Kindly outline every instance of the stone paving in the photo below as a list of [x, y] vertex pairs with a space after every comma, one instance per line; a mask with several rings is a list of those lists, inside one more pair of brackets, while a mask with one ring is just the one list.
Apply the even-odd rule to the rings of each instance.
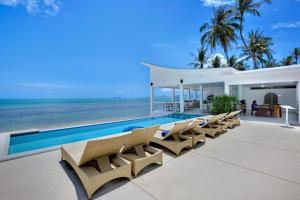
[[[289, 128], [282, 128], [277, 123], [260, 122], [241, 120], [243, 124], [214, 139], [208, 139], [206, 145], [199, 145], [194, 149], [183, 152], [181, 156], [175, 157], [167, 151], [164, 154], [164, 166], [152, 165], [148, 167], [136, 178], [131, 181], [124, 179], [115, 180], [103, 186], [93, 195], [93, 199], [132, 199], [150, 199], [172, 200], [181, 199], [193, 199], [218, 200], [223, 199], [234, 200], [247, 199], [300, 200], [300, 127]], [[60, 150], [49, 152], [0, 163], [0, 199], [36, 200], [47, 199], [65, 200], [72, 199], [88, 199], [78, 178], [72, 169], [64, 162], [60, 161]]]

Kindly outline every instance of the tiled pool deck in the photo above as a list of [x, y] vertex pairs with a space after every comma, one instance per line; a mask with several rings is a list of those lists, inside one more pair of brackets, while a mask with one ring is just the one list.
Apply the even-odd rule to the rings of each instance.
[[[231, 200], [240, 199], [246, 200], [250, 199], [295, 200], [300, 200], [300, 126], [291, 129], [283, 128], [274, 123], [249, 121], [243, 120], [242, 125], [215, 139], [209, 139], [206, 144], [185, 152], [180, 156], [175, 158], [168, 153], [164, 153], [164, 165], [160, 167], [155, 165], [149, 167], [137, 178], [130, 181], [123, 179], [113, 181], [98, 190], [92, 199], [162, 199], [197, 199], [214, 200], [227, 199]], [[86, 195], [79, 180], [73, 170], [64, 162], [60, 162], [60, 150], [49, 152], [0, 163], [0, 175], [1, 179], [0, 192], [0, 199], [20, 199], [24, 200], [47, 199], [61, 199], [65, 200], [72, 199], [87, 199]]]

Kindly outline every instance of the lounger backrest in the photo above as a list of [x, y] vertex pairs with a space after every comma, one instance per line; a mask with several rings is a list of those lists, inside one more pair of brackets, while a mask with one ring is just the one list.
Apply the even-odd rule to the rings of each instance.
[[237, 110], [234, 116], [232, 117], [234, 117], [240, 113], [241, 113], [241, 110]]
[[236, 111], [232, 111], [234, 112], [231, 112], [224, 117], [225, 120], [228, 119], [232, 118], [234, 115]]
[[153, 127], [134, 129], [128, 136], [128, 138], [123, 148], [122, 147], [122, 152], [124, 152], [134, 147], [135, 146], [142, 144], [148, 145], [156, 132], [158, 130], [159, 126], [153, 126]]
[[200, 123], [204, 121], [205, 120], [201, 120], [197, 119], [195, 120], [194, 120], [182, 131], [185, 132], [191, 130], [195, 128], [200, 125]]
[[191, 122], [191, 120], [182, 122], [174, 123], [174, 125], [167, 135], [164, 136], [163, 139], [167, 139], [168, 138], [174, 134], [180, 134]]
[[230, 119], [234, 117], [239, 113], [240, 113], [240, 110], [236, 111], [234, 111], [225, 116], [224, 120], [225, 119]]
[[103, 139], [92, 140], [87, 142], [84, 150], [82, 154], [80, 159], [79, 166], [80, 166], [92, 160], [101, 156], [117, 154], [123, 146], [128, 138], [128, 134], [120, 136], [119, 136]]
[[224, 120], [225, 116], [229, 113], [222, 113], [224, 114], [219, 114], [219, 120]]
[[219, 115], [214, 115], [216, 116], [211, 116], [213, 117], [209, 118], [207, 124], [213, 124], [217, 121], [219, 120]]

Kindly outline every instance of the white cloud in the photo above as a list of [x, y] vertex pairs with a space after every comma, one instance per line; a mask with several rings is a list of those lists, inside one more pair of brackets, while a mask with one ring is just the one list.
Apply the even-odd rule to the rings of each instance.
[[35, 15], [40, 14], [44, 16], [53, 16], [57, 14], [60, 10], [61, 4], [61, 2], [57, 0], [0, 0], [0, 4], [7, 6], [15, 7], [17, 6], [21, 6], [25, 7], [26, 11], [31, 15]]
[[272, 25], [272, 29], [287, 29], [296, 28], [300, 27], [300, 19], [299, 21], [291, 22], [280, 22]]
[[219, 53], [217, 53], [215, 54], [207, 60], [207, 62], [204, 67], [205, 68], [213, 67], [212, 66], [212, 61], [216, 56], [220, 57], [221, 61], [221, 65], [226, 65], [227, 63], [224, 55]]
[[225, 5], [229, 5], [235, 2], [233, 1], [235, 0], [201, 0], [201, 2], [202, 2], [204, 6], [218, 6]]
[[172, 49], [176, 48], [176, 46], [172, 44], [166, 43], [155, 43], [157, 44], [153, 44], [152, 47], [155, 48], [172, 48]]

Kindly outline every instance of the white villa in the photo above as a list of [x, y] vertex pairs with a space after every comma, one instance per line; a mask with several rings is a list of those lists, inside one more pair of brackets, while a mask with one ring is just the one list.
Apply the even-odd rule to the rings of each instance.
[[168, 88], [173, 90], [173, 97], [172, 101], [175, 102], [175, 90], [179, 90], [180, 95], [179, 110], [181, 113], [185, 111], [185, 104], [184, 93], [187, 89], [190, 98], [191, 91], [194, 91], [200, 102], [200, 110], [205, 110], [206, 108], [205, 104], [209, 96], [216, 96], [226, 94], [236, 96], [240, 100], [246, 100], [247, 112], [251, 111], [251, 105], [254, 99], [259, 105], [263, 105], [265, 96], [271, 93], [275, 95], [280, 105], [288, 105], [297, 108], [291, 112], [296, 112], [298, 117], [298, 121], [300, 124], [300, 114], [299, 110], [300, 100], [299, 96], [300, 92], [300, 65], [295, 65], [261, 69], [244, 71], [239, 71], [233, 68], [228, 67], [222, 68], [192, 69], [179, 69], [159, 66], [142, 62], [142, 64], [150, 68], [150, 109], [153, 111], [154, 88]]

